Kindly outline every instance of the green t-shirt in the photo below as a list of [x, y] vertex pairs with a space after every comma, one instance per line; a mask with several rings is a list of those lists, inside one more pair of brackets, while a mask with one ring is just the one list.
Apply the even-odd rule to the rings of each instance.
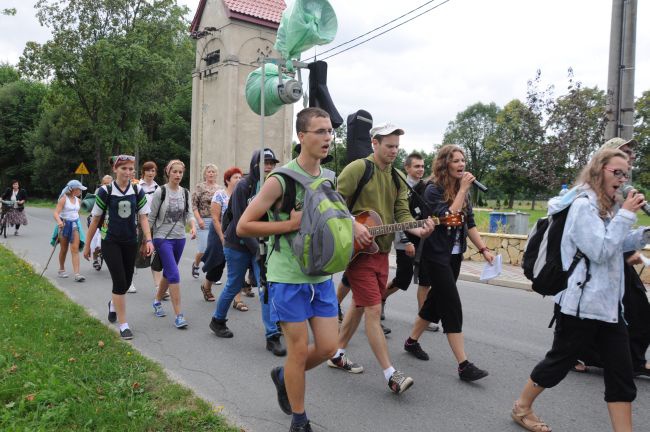
[[[319, 283], [328, 280], [332, 276], [309, 276], [303, 273], [287, 239], [294, 237], [291, 233], [280, 236], [280, 250], [274, 250], [275, 235], [270, 237], [269, 248], [267, 263], [267, 281], [272, 282], [296, 284], [311, 283]], [[313, 176], [303, 170], [299, 165], [295, 158], [283, 166], [315, 180], [321, 176]], [[295, 208], [301, 209], [304, 201], [304, 189], [300, 184], [296, 183], [296, 204]], [[283, 193], [286, 189], [284, 178], [279, 175], [270, 174], [278, 179], [282, 187]], [[278, 215], [280, 220], [285, 220], [289, 219], [289, 214], [281, 212]], [[269, 220], [275, 220], [272, 209], [269, 212]]]

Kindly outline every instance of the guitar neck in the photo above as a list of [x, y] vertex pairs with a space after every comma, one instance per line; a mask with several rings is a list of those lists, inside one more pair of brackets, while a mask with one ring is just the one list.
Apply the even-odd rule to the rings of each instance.
[[[391, 224], [369, 227], [368, 228], [369, 233], [373, 236], [384, 235], [407, 230], [421, 227], [425, 224], [426, 220], [420, 220], [418, 221]], [[432, 218], [435, 225], [439, 224], [439, 220], [436, 218]]]

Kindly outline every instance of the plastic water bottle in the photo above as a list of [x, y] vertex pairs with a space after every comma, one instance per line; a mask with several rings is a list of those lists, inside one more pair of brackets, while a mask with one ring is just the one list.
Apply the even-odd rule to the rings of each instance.
[[561, 191], [559, 192], [559, 196], [563, 196], [564, 195], [568, 192], [568, 188], [567, 184], [562, 184]]

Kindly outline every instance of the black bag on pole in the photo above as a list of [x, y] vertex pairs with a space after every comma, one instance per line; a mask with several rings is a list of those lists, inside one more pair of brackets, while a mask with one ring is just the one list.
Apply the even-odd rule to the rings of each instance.
[[370, 135], [369, 134], [373, 124], [373, 119], [371, 114], [363, 109], [347, 116], [347, 164], [358, 159], [365, 158], [373, 152]]

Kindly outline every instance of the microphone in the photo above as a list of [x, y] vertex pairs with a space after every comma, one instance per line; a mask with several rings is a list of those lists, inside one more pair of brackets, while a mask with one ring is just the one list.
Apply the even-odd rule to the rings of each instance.
[[478, 181], [479, 180], [474, 179], [473, 182], [474, 186], [476, 186], [479, 190], [483, 192], [487, 192], [488, 190], [488, 188], [483, 184]]
[[[628, 193], [633, 189], [634, 189], [632, 185], [626, 184], [621, 188], [621, 192], [622, 192], [624, 198], [627, 198]], [[643, 206], [641, 208], [644, 212], [645, 214], [650, 216], [650, 205], [646, 201]]]

